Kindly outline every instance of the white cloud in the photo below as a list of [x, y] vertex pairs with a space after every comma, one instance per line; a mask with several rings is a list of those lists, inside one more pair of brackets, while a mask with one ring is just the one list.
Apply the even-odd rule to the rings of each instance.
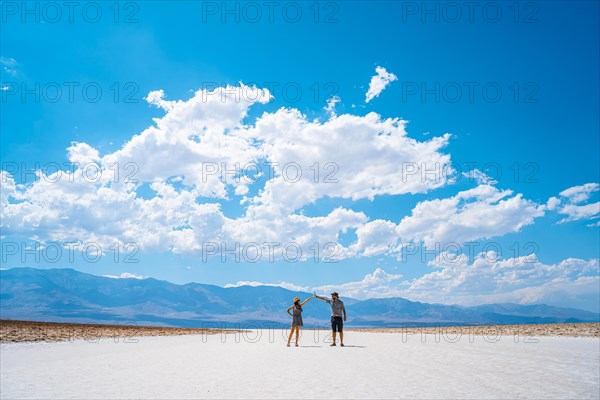
[[339, 293], [341, 297], [349, 297], [358, 299], [377, 298], [391, 297], [397, 292], [392, 283], [401, 279], [403, 275], [386, 273], [382, 268], [376, 268], [372, 274], [367, 274], [361, 281], [350, 282], [337, 285], [325, 285], [312, 288], [318, 293], [329, 293], [334, 291]]
[[132, 273], [126, 272], [124, 272], [117, 276], [115, 275], [103, 275], [101, 276], [116, 279], [136, 279], [140, 280], [142, 279], [146, 279], [146, 277]]
[[580, 203], [589, 200], [590, 196], [595, 192], [600, 190], [600, 185], [597, 183], [589, 183], [579, 186], [575, 186], [560, 192], [560, 196], [567, 198], [571, 203]]
[[559, 211], [562, 214], [566, 214], [568, 217], [561, 220], [557, 223], [562, 223], [566, 222], [579, 220], [584, 219], [596, 219], [600, 217], [600, 202], [583, 205], [568, 204], [562, 207]]
[[69, 161], [73, 163], [77, 163], [83, 166], [90, 163], [99, 163], [100, 159], [99, 152], [95, 149], [86, 143], [76, 142], [72, 142], [70, 147], [67, 148], [68, 156]]
[[[151, 91], [146, 100], [167, 110], [165, 117], [153, 119], [157, 126], [149, 127], [140, 134], [133, 137], [119, 150], [103, 157], [103, 165], [124, 165], [128, 163], [135, 165], [137, 170], [135, 178], [144, 182], [163, 181], [172, 176], [184, 176], [183, 183], [197, 196], [227, 199], [227, 185], [220, 176], [224, 169], [234, 169], [236, 165], [242, 166], [254, 162], [262, 156], [260, 150], [246, 137], [247, 129], [242, 122], [252, 105], [258, 103], [267, 103], [272, 97], [268, 90], [242, 85], [234, 87], [230, 86], [217, 88], [213, 91], [199, 90], [188, 101], [164, 101], [164, 91]], [[229, 182], [234, 188], [248, 185], [243, 179], [237, 181], [230, 177]]]
[[523, 198], [521, 194], [514, 195], [511, 190], [500, 190], [485, 183], [472, 189], [460, 192], [453, 197], [421, 201], [412, 209], [411, 214], [405, 217], [397, 224], [390, 221], [376, 220], [365, 223], [356, 230], [357, 240], [348, 247], [356, 254], [366, 256], [381, 254], [400, 254], [407, 244], [423, 242], [428, 249], [444, 248], [447, 244], [463, 244], [470, 241], [502, 236], [508, 233], [520, 231], [523, 227], [532, 224], [535, 219], [544, 215], [545, 205], [539, 205]]
[[[261, 243], [268, 242], [274, 242], [284, 244], [298, 244], [302, 250], [302, 260], [313, 259], [317, 257], [322, 260], [331, 261], [342, 259], [351, 255], [348, 249], [339, 244], [338, 237], [339, 232], [344, 232], [350, 229], [358, 227], [367, 221], [366, 215], [361, 212], [357, 212], [343, 208], [337, 208], [325, 216], [315, 217], [307, 217], [303, 215], [293, 214], [286, 215], [279, 210], [263, 206], [251, 206], [244, 217], [233, 220], [228, 220], [222, 231], [229, 237], [232, 242], [245, 243], [257, 242]], [[320, 251], [317, 255], [311, 248], [315, 242], [319, 244]], [[325, 248], [327, 242], [332, 245]]]
[[409, 298], [416, 300], [472, 305], [496, 302], [514, 302], [522, 304], [547, 303], [547, 304], [588, 308], [591, 298], [598, 298], [598, 287], [600, 283], [598, 259], [585, 260], [570, 258], [555, 264], [544, 264], [537, 259], [535, 254], [517, 258], [502, 259], [492, 252], [480, 254], [470, 263], [465, 256], [460, 256], [453, 262], [450, 257], [440, 257], [430, 264], [438, 270], [409, 282], [403, 293]]
[[521, 194], [513, 195], [511, 190], [501, 190], [489, 185], [481, 185], [475, 188], [460, 192], [456, 195], [445, 199], [426, 200], [418, 203], [413, 209], [410, 216], [403, 218], [398, 225], [397, 232], [398, 236], [405, 240], [423, 241], [427, 247], [432, 248], [438, 243], [444, 244], [449, 242], [464, 243], [471, 240], [501, 236], [507, 233], [519, 231], [523, 227], [533, 223], [534, 219], [544, 215], [543, 207], [523, 198]]
[[374, 98], [379, 96], [380, 93], [392, 82], [398, 80], [397, 76], [392, 73], [388, 73], [386, 69], [382, 67], [378, 66], [376, 69], [376, 75], [372, 77], [369, 86], [366, 96], [365, 102], [368, 103]]
[[429, 264], [436, 270], [417, 278], [403, 281], [401, 275], [385, 273], [380, 267], [360, 281], [322, 286], [314, 289], [320, 292], [338, 291], [340, 295], [359, 299], [391, 297], [402, 297], [410, 300], [430, 303], [455, 304], [467, 306], [491, 303], [509, 302], [523, 304], [545, 304], [589, 309], [590, 304], [598, 304], [600, 294], [597, 289], [600, 284], [598, 259], [585, 260], [570, 258], [554, 264], [545, 264], [539, 261], [534, 254], [525, 257], [502, 259], [492, 252], [478, 254], [471, 263], [465, 255], [458, 256], [443, 254]]
[[257, 282], [259, 281], [240, 281], [234, 284], [225, 284], [225, 288], [244, 286], [266, 286], [281, 287], [289, 290], [296, 291], [307, 292], [311, 293], [315, 291], [319, 294], [325, 293], [327, 295], [334, 291], [339, 292], [341, 296], [359, 299], [390, 297], [390, 293], [394, 293], [391, 287], [391, 283], [400, 280], [403, 275], [393, 274], [389, 274], [379, 267], [372, 274], [368, 274], [360, 281], [344, 283], [337, 285], [325, 285], [313, 287], [296, 285], [288, 282], [281, 282], [276, 284]]
[[[552, 197], [547, 201], [546, 208], [549, 210], [555, 210], [559, 213], [568, 216], [558, 222], [559, 224], [579, 220], [592, 220], [600, 218], [600, 202], [584, 204], [579, 204], [590, 200], [593, 194], [600, 190], [600, 185], [597, 183], [588, 183], [583, 185], [571, 187], [559, 193], [560, 198]], [[595, 227], [599, 225], [600, 221], [589, 224], [590, 227]]]
[[475, 181], [479, 185], [493, 185], [497, 183], [498, 183], [498, 181], [492, 178], [485, 173], [481, 171], [478, 169], [473, 169], [467, 172], [463, 172], [463, 176], [464, 176]]
[[[164, 91], [153, 91], [145, 99], [165, 110], [164, 117], [154, 119], [155, 124], [135, 135], [118, 150], [104, 155], [88, 144], [75, 142], [67, 149], [68, 160], [82, 166], [90, 162], [98, 165], [99, 176], [85, 176], [81, 169], [44, 174], [33, 185], [16, 185], [12, 175], [2, 171], [2, 230], [18, 236], [38, 236], [41, 241], [94, 241], [105, 247], [132, 242], [142, 249], [150, 248], [175, 252], [197, 254], [208, 241], [228, 244], [275, 241], [283, 244], [293, 242], [303, 247], [303, 260], [311, 256], [310, 246], [315, 242], [337, 244], [335, 250], [318, 256], [336, 259], [352, 256], [353, 251], [339, 244], [339, 235], [368, 223], [368, 216], [341, 206], [325, 215], [310, 217], [304, 216], [301, 208], [322, 198], [372, 199], [385, 194], [425, 193], [448, 183], [443, 179], [451, 164], [450, 156], [441, 152], [449, 139], [449, 134], [422, 142], [409, 138], [405, 129], [406, 122], [399, 119], [382, 119], [378, 114], [333, 116], [326, 122], [310, 121], [296, 109], [285, 109], [264, 113], [252, 124], [244, 123], [249, 108], [258, 103], [267, 103], [272, 97], [268, 91], [241, 84], [212, 90], [199, 90], [188, 100], [166, 101]], [[221, 176], [222, 170], [264, 161], [271, 166], [272, 172], [263, 166], [262, 174], [269, 174], [266, 184], [261, 182], [255, 195], [249, 196], [252, 181]], [[245, 208], [243, 216], [230, 218], [223, 213], [217, 200], [240, 201]], [[296, 181], [290, 181], [295, 169], [289, 165], [299, 168], [303, 175]], [[436, 168], [438, 173], [421, 173]]]
[[173, 110], [174, 104], [175, 103], [164, 100], [165, 95], [164, 90], [160, 90], [152, 91], [148, 93], [148, 94], [144, 99], [150, 104], [154, 105], [158, 108], [161, 108], [167, 111]]
[[554, 211], [560, 204], [561, 200], [556, 197], [550, 197], [547, 202], [546, 205], [546, 209], [550, 211]]
[[[422, 201], [401, 221], [370, 220], [367, 214], [341, 206], [323, 215], [306, 217], [302, 208], [321, 199], [373, 200], [376, 196], [427, 193], [450, 183], [444, 178], [452, 173], [450, 155], [442, 153], [451, 135], [420, 141], [408, 137], [405, 121], [395, 118], [382, 119], [378, 114], [332, 116], [326, 121], [310, 121], [299, 110], [285, 108], [261, 114], [252, 124], [246, 121], [249, 109], [272, 98], [268, 90], [242, 85], [198, 91], [188, 100], [167, 101], [162, 90], [149, 93], [146, 99], [164, 110], [166, 114], [114, 152], [103, 155], [86, 143], [73, 142], [67, 150], [68, 160], [81, 164], [96, 163], [102, 173], [98, 180], [85, 179], [81, 170], [55, 172], [29, 185], [18, 185], [8, 172], [3, 170], [0, 195], [3, 232], [26, 237], [37, 236], [43, 241], [94, 241], [109, 249], [115, 242], [137, 244], [140, 248], [198, 255], [206, 242], [225, 243], [228, 248], [254, 242], [298, 243], [302, 250], [302, 260], [314, 256], [309, 247], [315, 243], [335, 245], [333, 252], [322, 248], [320, 258], [342, 259], [348, 257], [398, 253], [406, 242], [423, 241], [429, 246], [438, 242], [471, 240], [494, 237], [517, 231], [542, 215], [549, 206], [540, 206], [508, 190], [499, 190], [488, 184], [491, 180], [482, 172], [473, 176], [483, 184], [448, 198]], [[223, 177], [219, 169], [265, 161], [272, 170], [263, 167], [260, 173], [268, 175], [266, 183]], [[243, 208], [242, 216], [227, 217], [218, 201], [239, 201]], [[594, 215], [594, 204], [561, 209], [578, 219]], [[596, 189], [589, 184], [563, 193], [562, 198], [581, 199]], [[340, 244], [339, 235], [356, 230], [357, 241], [346, 248]], [[298, 168], [303, 174], [294, 180]], [[207, 166], [218, 168], [209, 172]]]
[[0, 206], [3, 208], [9, 204], [11, 198], [18, 200], [20, 197], [20, 193], [17, 189], [17, 186], [14, 179], [11, 174], [6, 171], [2, 170], [0, 173]]
[[[383, 121], [377, 113], [370, 113], [362, 117], [347, 114], [335, 117], [323, 123], [308, 120], [297, 109], [281, 109], [273, 113], [266, 113], [256, 121], [256, 127], [247, 131], [250, 136], [263, 142], [261, 149], [266, 157], [281, 165], [275, 167], [275, 177], [267, 183], [255, 202], [286, 208], [290, 212], [323, 197], [358, 199], [372, 199], [378, 195], [389, 194], [424, 193], [447, 184], [446, 176], [452, 172], [449, 156], [441, 152], [448, 142], [450, 135], [446, 135], [421, 142], [408, 137], [405, 129], [406, 121], [388, 118]], [[303, 174], [295, 181], [298, 170]]]
[[327, 106], [324, 108], [330, 117], [334, 117], [336, 116], [336, 112], [335, 110], [336, 104], [340, 102], [341, 100], [339, 96], [334, 96], [327, 100]]
[[361, 226], [356, 230], [357, 240], [349, 247], [353, 251], [364, 256], [371, 256], [379, 254], [383, 254], [395, 251], [399, 239], [398, 226], [392, 222], [378, 219], [367, 223]]

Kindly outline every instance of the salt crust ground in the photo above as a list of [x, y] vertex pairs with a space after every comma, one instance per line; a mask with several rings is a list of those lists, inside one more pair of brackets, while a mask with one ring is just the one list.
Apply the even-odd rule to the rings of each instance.
[[346, 347], [329, 347], [329, 340], [323, 331], [305, 331], [298, 348], [285, 346], [284, 330], [264, 330], [220, 335], [144, 336], [130, 340], [104, 338], [92, 341], [79, 340], [53, 343], [9, 343], [0, 346], [0, 399], [127, 398], [161, 399], [166, 398], [322, 398], [377, 399], [400, 398], [457, 399], [550, 399], [558, 398], [598, 399], [600, 391], [600, 342], [599, 338], [484, 336], [443, 337], [430, 334], [405, 335], [396, 333], [347, 332]]

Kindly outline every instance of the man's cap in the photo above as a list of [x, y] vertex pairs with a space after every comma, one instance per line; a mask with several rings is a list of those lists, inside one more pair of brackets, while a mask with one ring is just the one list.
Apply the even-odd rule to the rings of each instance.
[[338, 296], [339, 297], [338, 293], [337, 292], [333, 292], [332, 291], [331, 296]]

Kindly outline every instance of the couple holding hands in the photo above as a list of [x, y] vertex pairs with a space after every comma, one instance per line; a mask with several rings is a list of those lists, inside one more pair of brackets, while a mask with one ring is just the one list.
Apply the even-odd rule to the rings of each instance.
[[302, 313], [302, 305], [303, 306], [314, 297], [331, 305], [331, 323], [333, 334], [333, 343], [329, 346], [336, 346], [336, 333], [339, 332], [340, 340], [340, 346], [344, 346], [343, 341], [343, 322], [346, 321], [346, 309], [337, 292], [331, 293], [331, 299], [330, 299], [316, 295], [316, 292], [313, 292], [313, 296], [300, 303], [300, 298], [294, 298], [294, 304], [285, 311], [292, 317], [292, 324], [288, 339], [287, 347], [290, 347], [290, 343], [292, 336], [295, 330], [296, 341], [295, 346], [298, 347], [298, 340], [300, 327], [303, 326]]

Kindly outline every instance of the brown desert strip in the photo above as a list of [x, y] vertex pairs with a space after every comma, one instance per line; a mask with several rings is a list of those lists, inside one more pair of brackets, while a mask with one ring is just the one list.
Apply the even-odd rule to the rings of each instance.
[[95, 341], [101, 338], [113, 338], [120, 341], [135, 341], [138, 336], [164, 336], [210, 334], [224, 334], [240, 332], [240, 330], [228, 329], [184, 328], [168, 327], [124, 325], [65, 323], [9, 320], [0, 320], [0, 343], [31, 342], [37, 342], [44, 341], [48, 342], [67, 341], [81, 339], [89, 341]]
[[523, 337], [544, 336], [590, 337], [596, 337], [600, 338], [600, 323], [563, 323], [559, 324], [534, 324], [512, 325], [492, 325], [470, 326], [448, 326], [397, 328], [349, 328], [346, 330], [362, 332], [386, 333], [423, 334], [463, 335], [502, 336], [514, 336], [518, 335]]

